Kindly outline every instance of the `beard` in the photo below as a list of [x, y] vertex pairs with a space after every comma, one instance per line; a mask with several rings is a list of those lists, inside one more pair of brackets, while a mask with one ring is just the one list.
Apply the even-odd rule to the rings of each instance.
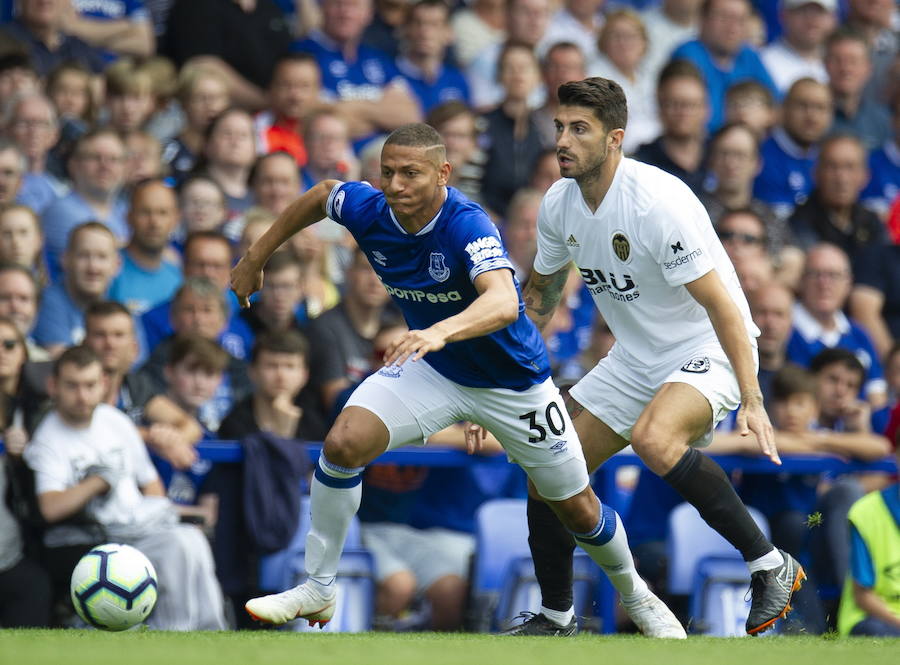
[[591, 155], [582, 168], [569, 176], [576, 180], [579, 184], [593, 181], [599, 178], [609, 154], [609, 149], [604, 140], [601, 150]]

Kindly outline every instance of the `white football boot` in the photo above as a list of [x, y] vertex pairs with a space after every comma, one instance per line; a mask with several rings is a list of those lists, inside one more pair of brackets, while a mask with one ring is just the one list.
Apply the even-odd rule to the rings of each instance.
[[281, 625], [297, 618], [302, 618], [308, 620], [310, 627], [318, 624], [321, 629], [331, 620], [335, 609], [335, 593], [327, 596], [320, 591], [321, 585], [307, 582], [281, 593], [269, 595], [252, 599], [245, 604], [246, 611], [255, 619], [262, 622], [277, 625]]
[[629, 616], [644, 636], [654, 638], [686, 639], [686, 633], [681, 624], [664, 602], [650, 591], [647, 596], [630, 604], [622, 603]]

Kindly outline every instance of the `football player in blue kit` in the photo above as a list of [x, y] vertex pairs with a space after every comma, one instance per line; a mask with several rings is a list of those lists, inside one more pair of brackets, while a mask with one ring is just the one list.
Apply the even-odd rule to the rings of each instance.
[[[361, 499], [360, 475], [365, 466], [387, 450], [403, 445], [420, 444], [431, 434], [458, 421], [470, 421], [490, 430], [502, 443], [510, 459], [524, 468], [541, 497], [550, 505], [580, 545], [607, 574], [619, 592], [624, 606], [641, 630], [650, 637], [685, 637], [677, 619], [637, 575], [621, 521], [615, 511], [601, 504], [590, 487], [583, 451], [561, 398], [550, 377], [549, 363], [539, 332], [525, 314], [522, 297], [496, 227], [481, 208], [447, 185], [451, 169], [439, 134], [429, 125], [415, 124], [400, 127], [389, 136], [381, 153], [381, 192], [366, 183], [323, 181], [297, 199], [247, 252], [232, 272], [232, 287], [242, 304], [262, 285], [262, 269], [270, 255], [293, 234], [327, 216], [348, 228], [406, 319], [410, 329], [386, 350], [384, 367], [356, 388], [325, 440], [311, 487], [311, 526], [306, 545], [307, 582], [281, 593], [250, 600], [245, 608], [256, 619], [278, 625], [299, 617], [322, 627], [335, 612], [335, 575], [349, 524]], [[561, 619], [560, 635], [576, 631], [572, 613]]]

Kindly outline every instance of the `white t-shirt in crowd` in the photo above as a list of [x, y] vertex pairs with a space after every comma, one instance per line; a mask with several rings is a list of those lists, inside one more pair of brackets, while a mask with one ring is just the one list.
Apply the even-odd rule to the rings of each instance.
[[563, 178], [552, 185], [542, 201], [538, 221], [538, 250], [533, 269], [546, 276], [563, 268], [571, 260], [575, 262], [597, 306], [622, 349], [646, 366], [655, 366], [666, 360], [668, 352], [684, 355], [684, 349], [718, 341], [707, 312], [682, 285], [698, 279], [715, 268], [741, 313], [751, 339], [760, 333], [751, 320], [749, 307], [731, 262], [714, 231], [704, 206], [680, 179], [650, 165], [624, 158], [618, 166], [612, 183], [597, 211], [591, 214], [574, 179]]
[[31, 443], [25, 450], [25, 459], [35, 473], [36, 494], [65, 490], [76, 485], [85, 478], [90, 467], [101, 464], [113, 468], [119, 480], [109, 493], [92, 498], [84, 511], [90, 519], [104, 526], [134, 525], [141, 524], [148, 516], [148, 511], [155, 513], [159, 510], [158, 501], [147, 501], [139, 489], [159, 477], [150, 459], [145, 445], [132, 421], [123, 413], [111, 405], [101, 404], [94, 411], [90, 425], [84, 428], [75, 428], [65, 423], [55, 410], [47, 415], [36, 430]]

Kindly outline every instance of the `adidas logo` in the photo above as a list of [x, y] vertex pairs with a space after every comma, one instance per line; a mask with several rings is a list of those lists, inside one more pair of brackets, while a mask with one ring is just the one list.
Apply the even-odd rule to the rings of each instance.
[[570, 235], [566, 241], [566, 245], [572, 247], [580, 247], [580, 245], [574, 236], [574, 235], [570, 234]]

